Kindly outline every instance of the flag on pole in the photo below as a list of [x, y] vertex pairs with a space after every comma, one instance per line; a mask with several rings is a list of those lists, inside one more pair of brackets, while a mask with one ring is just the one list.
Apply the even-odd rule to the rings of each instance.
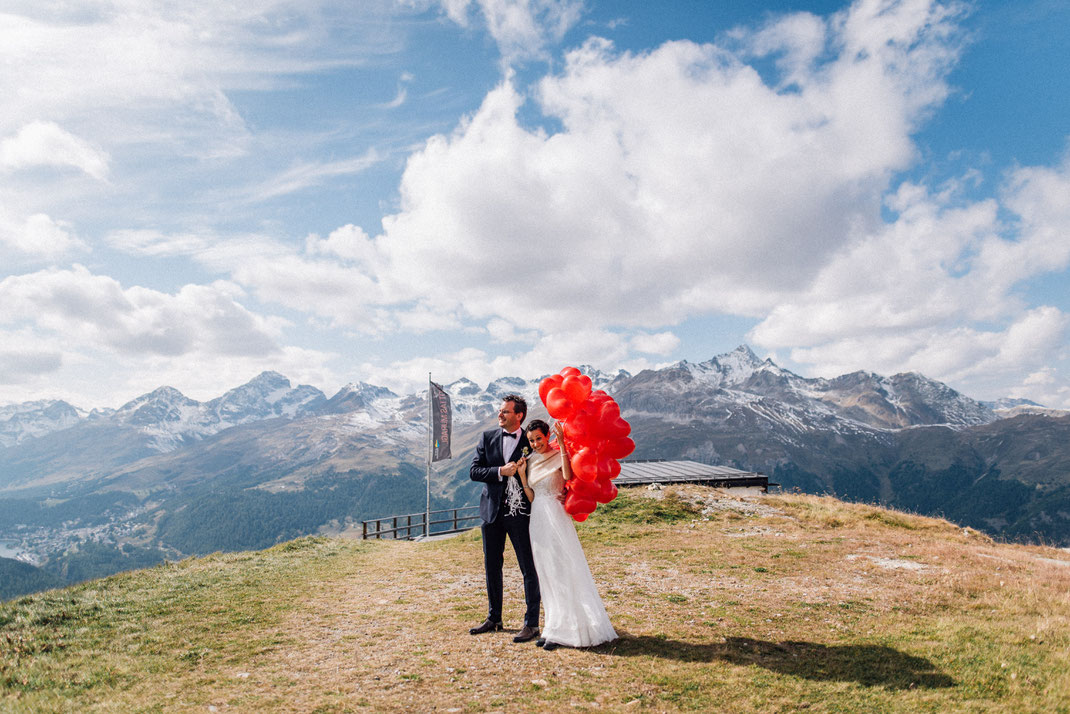
[[451, 458], [451, 440], [452, 422], [451, 404], [449, 394], [439, 385], [430, 381], [430, 389], [432, 424], [432, 462]]

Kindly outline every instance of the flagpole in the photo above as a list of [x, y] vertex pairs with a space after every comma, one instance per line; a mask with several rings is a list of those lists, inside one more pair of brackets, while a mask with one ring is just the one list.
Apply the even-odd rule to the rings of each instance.
[[431, 467], [433, 456], [433, 399], [432, 390], [431, 373], [429, 370], [428, 381], [428, 420], [427, 424], [428, 438], [426, 491], [425, 532], [425, 536], [430, 537], [430, 520], [431, 510], [430, 506], [431, 492]]

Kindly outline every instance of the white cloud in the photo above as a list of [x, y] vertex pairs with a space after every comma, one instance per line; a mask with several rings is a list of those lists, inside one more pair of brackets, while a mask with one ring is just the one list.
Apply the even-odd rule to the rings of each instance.
[[344, 380], [335, 372], [339, 354], [284, 343], [285, 322], [278, 318], [256, 314], [239, 303], [245, 295], [235, 284], [186, 285], [171, 295], [139, 286], [125, 287], [109, 276], [97, 275], [78, 265], [68, 270], [53, 269], [4, 278], [0, 283], [0, 366], [0, 403], [47, 397], [65, 398], [83, 407], [113, 406], [167, 383], [196, 399], [210, 399], [268, 369], [279, 371], [296, 382], [336, 389]]
[[23, 255], [44, 259], [54, 259], [76, 250], [83, 250], [87, 248], [86, 244], [73, 233], [72, 228], [67, 222], [55, 220], [46, 214], [40, 213], [24, 216], [7, 209], [0, 202], [0, 247], [6, 246]]
[[248, 200], [258, 202], [306, 189], [320, 184], [333, 177], [359, 173], [379, 162], [381, 158], [373, 148], [361, 156], [327, 163], [302, 163], [292, 167], [281, 174], [248, 189]]
[[[348, 261], [340, 260], [335, 250], [345, 252], [356, 250], [352, 232], [344, 228], [336, 231], [325, 241], [312, 237], [306, 245], [312, 249], [304, 255], [289, 247], [269, 240], [252, 238], [213, 245], [197, 255], [197, 260], [213, 270], [227, 272], [232, 280], [253, 292], [261, 302], [278, 304], [311, 315], [327, 318], [331, 327], [350, 326], [365, 334], [396, 330], [396, 320], [381, 324], [376, 316], [375, 307], [383, 303], [382, 288], [370, 272]], [[349, 238], [339, 237], [340, 231]]]
[[375, 54], [397, 48], [398, 37], [387, 24], [368, 22], [393, 10], [393, 3], [369, 1], [353, 6], [278, 0], [252, 0], [236, 4], [208, 2], [148, 3], [135, 0], [89, 0], [70, 6], [27, 4], [0, 12], [0, 61], [6, 68], [0, 77], [0, 95], [5, 96], [5, 117], [49, 117], [63, 125], [68, 117], [114, 141], [170, 139], [174, 150], [187, 150], [200, 155], [223, 155], [240, 149], [248, 131], [225, 91], [235, 89], [265, 89], [293, 75], [359, 64]]
[[651, 366], [647, 360], [629, 358], [628, 339], [626, 335], [598, 330], [576, 330], [543, 335], [530, 348], [506, 355], [494, 355], [472, 346], [450, 353], [433, 353], [429, 350], [422, 356], [408, 360], [397, 360], [386, 365], [369, 363], [362, 364], [359, 369], [365, 381], [388, 386], [398, 393], [410, 393], [426, 386], [426, 376], [429, 371], [437, 382], [447, 383], [465, 377], [483, 386], [503, 375], [531, 378], [557, 372], [565, 366], [590, 365], [603, 370], [612, 371], [622, 368], [635, 372]]
[[[890, 7], [876, 19], [859, 10], [826, 22], [825, 52], [843, 50], [825, 63], [809, 67], [796, 92], [778, 92], [726, 48], [675, 41], [645, 54], [616, 53], [606, 41], [594, 39], [569, 54], [562, 74], [545, 78], [538, 93], [544, 112], [561, 120], [565, 130], [552, 135], [522, 127], [516, 117], [522, 98], [509, 78], [487, 96], [481, 108], [450, 136], [436, 136], [410, 158], [401, 185], [402, 211], [383, 220], [384, 234], [376, 239], [399, 293], [413, 297], [431, 292], [437, 302], [460, 304], [477, 320], [524, 312], [527, 295], [513, 292], [499, 258], [503, 243], [524, 254], [526, 278], [551, 300], [532, 316], [540, 323], [570, 322], [656, 327], [698, 314], [721, 311], [759, 315], [804, 286], [831, 256], [880, 222], [879, 203], [891, 175], [915, 158], [909, 131], [947, 91], [943, 76], [955, 51], [936, 5], [925, 14], [914, 4]], [[869, 20], [891, 33], [878, 43]]]
[[632, 337], [630, 344], [635, 351], [648, 354], [667, 355], [674, 351], [680, 344], [680, 339], [673, 332], [661, 332], [654, 334], [638, 334]]
[[123, 252], [135, 255], [149, 257], [160, 257], [180, 255], [190, 255], [206, 248], [209, 242], [204, 235], [191, 233], [181, 234], [168, 234], [152, 229], [123, 229], [109, 233], [106, 237], [106, 242], [112, 247]]
[[333, 256], [347, 262], [374, 268], [380, 263], [375, 244], [360, 226], [349, 224], [332, 231], [325, 240], [314, 234], [307, 236], [305, 249], [307, 254], [313, 256]]
[[0, 284], [0, 303], [5, 306], [0, 323], [16, 324], [31, 323], [41, 332], [62, 335], [70, 345], [83, 345], [124, 355], [157, 355], [171, 358], [203, 353], [239, 356], [270, 354], [279, 350], [280, 323], [253, 314], [235, 301], [239, 293], [236, 286], [220, 283], [207, 286], [188, 284], [172, 295], [137, 286], [126, 288], [110, 277], [90, 273], [85, 267], [76, 265], [70, 270], [53, 269], [5, 278]]
[[23, 345], [19, 345], [14, 348], [0, 347], [0, 384], [19, 381], [27, 375], [36, 375], [52, 373], [58, 370], [62, 363], [62, 355], [59, 351], [46, 350], [48, 351], [30, 349]]
[[583, 0], [439, 0], [429, 3], [425, 0], [402, 0], [412, 6], [440, 5], [450, 19], [463, 27], [468, 27], [471, 9], [475, 7], [481, 16], [488, 32], [497, 44], [504, 62], [509, 65], [519, 60], [544, 57], [547, 45], [560, 41], [566, 32], [579, 21], [583, 10]]
[[905, 182], [887, 203], [898, 214], [895, 220], [840, 251], [816, 276], [808, 289], [784, 300], [748, 335], [756, 344], [769, 348], [789, 348], [793, 359], [829, 376], [856, 369], [883, 371], [914, 370], [995, 397], [1000, 384], [1058, 359], [1067, 341], [1068, 316], [1054, 306], [1029, 307], [1017, 291], [1024, 280], [1070, 267], [1070, 163], [1053, 169], [1026, 167], [1011, 172], [1000, 200], [963, 201], [953, 190], [933, 195], [922, 187]]
[[498, 318], [493, 318], [486, 323], [486, 330], [493, 342], [500, 343], [515, 343], [519, 342], [534, 343], [537, 338], [537, 332], [533, 331], [519, 332], [516, 325], [512, 322]]
[[107, 179], [109, 155], [101, 149], [69, 133], [53, 122], [34, 121], [22, 127], [16, 135], [0, 141], [0, 167], [15, 169], [37, 166], [69, 166], [74, 167], [99, 180]]

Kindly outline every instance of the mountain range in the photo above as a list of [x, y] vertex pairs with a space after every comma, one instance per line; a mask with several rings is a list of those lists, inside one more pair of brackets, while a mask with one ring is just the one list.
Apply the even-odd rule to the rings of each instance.
[[[16, 543], [26, 558], [42, 564], [66, 562], [89, 550], [109, 568], [134, 553], [156, 552], [161, 557], [265, 546], [307, 532], [339, 532], [359, 527], [359, 520], [424, 510], [427, 394], [399, 395], [383, 387], [357, 381], [329, 397], [311, 385], [294, 385], [283, 375], [269, 371], [213, 400], [201, 403], [163, 386], [114, 410], [84, 410], [61, 401], [41, 401], [0, 407], [0, 542]], [[757, 357], [746, 345], [701, 363], [683, 362], [634, 374], [580, 368], [618, 401], [638, 447], [632, 458], [683, 458], [764, 472], [784, 488], [823, 493], [947, 517], [1001, 537], [1070, 543], [1070, 414], [1019, 401], [982, 403], [915, 372], [889, 376], [859, 371], [831, 379], [807, 379]], [[445, 386], [454, 404], [454, 459], [436, 464], [432, 505], [446, 508], [474, 503], [479, 489], [466, 477], [477, 432], [492, 424], [501, 396], [513, 392], [528, 396], [532, 418], [546, 415], [536, 393], [540, 379], [508, 377], [482, 387], [464, 378]], [[114, 550], [117, 555], [84, 547], [89, 541]]]

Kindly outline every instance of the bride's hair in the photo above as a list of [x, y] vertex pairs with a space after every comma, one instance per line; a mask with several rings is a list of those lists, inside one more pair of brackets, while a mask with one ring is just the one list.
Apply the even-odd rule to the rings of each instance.
[[526, 430], [527, 433], [537, 430], [541, 432], [544, 436], [548, 436], [549, 432], [549, 425], [544, 421], [540, 419], [535, 419], [528, 423]]

